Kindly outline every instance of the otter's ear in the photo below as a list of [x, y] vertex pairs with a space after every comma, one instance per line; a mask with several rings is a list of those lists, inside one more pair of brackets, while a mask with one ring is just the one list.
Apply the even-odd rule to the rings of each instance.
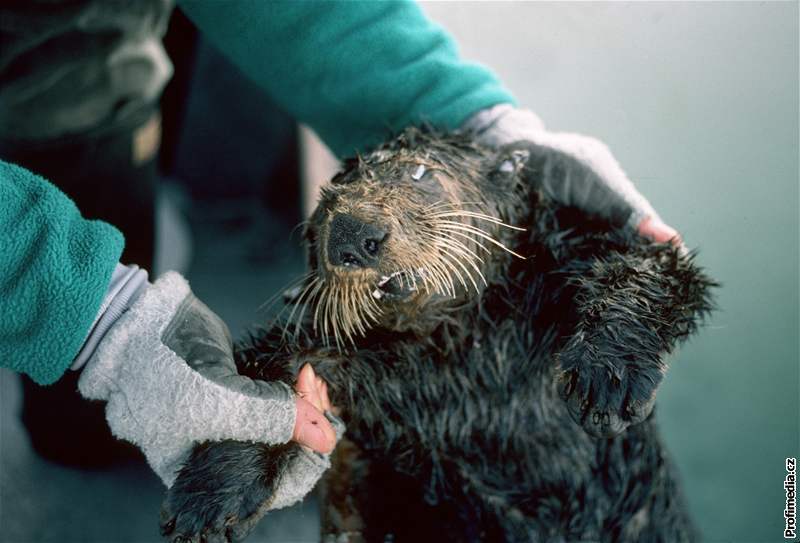
[[502, 149], [498, 154], [490, 175], [496, 182], [503, 183], [511, 185], [520, 176], [530, 157], [530, 152], [526, 149], [519, 147], [509, 146]]

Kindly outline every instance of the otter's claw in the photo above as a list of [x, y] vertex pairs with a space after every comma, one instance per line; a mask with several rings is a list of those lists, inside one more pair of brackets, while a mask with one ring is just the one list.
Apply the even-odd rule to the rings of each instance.
[[623, 369], [621, 378], [612, 375], [606, 367], [591, 366], [563, 372], [560, 385], [560, 395], [564, 401], [573, 420], [592, 436], [600, 438], [608, 438], [620, 434], [631, 425], [639, 423], [649, 416], [654, 406], [656, 385], [648, 380]]

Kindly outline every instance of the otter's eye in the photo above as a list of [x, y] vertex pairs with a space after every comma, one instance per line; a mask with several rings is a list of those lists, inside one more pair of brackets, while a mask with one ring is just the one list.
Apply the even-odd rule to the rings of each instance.
[[426, 169], [424, 165], [420, 164], [411, 176], [414, 181], [420, 181], [424, 175], [426, 171]]

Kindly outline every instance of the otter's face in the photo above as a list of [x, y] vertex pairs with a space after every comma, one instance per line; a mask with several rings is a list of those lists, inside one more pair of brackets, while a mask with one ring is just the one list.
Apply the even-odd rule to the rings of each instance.
[[497, 206], [484, 185], [487, 172], [485, 158], [477, 152], [447, 156], [423, 146], [419, 148], [382, 149], [346, 164], [346, 168], [323, 190], [321, 199], [306, 228], [311, 276], [296, 301], [298, 324], [306, 312], [313, 315], [313, 328], [325, 338], [331, 338], [340, 347], [377, 325], [399, 331], [410, 328], [428, 312], [442, 310], [442, 306], [460, 304], [481, 293], [487, 281], [488, 263], [499, 250], [511, 251], [496, 239], [499, 228], [516, 228], [497, 220]]

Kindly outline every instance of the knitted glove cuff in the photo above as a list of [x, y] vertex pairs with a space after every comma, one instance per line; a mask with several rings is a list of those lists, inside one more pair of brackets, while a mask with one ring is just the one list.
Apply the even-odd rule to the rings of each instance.
[[107, 332], [120, 317], [139, 297], [147, 285], [148, 273], [135, 265], [128, 266], [121, 264], [117, 264], [100, 308], [84, 343], [70, 368], [75, 371], [81, 369], [93, 354]]
[[[307, 494], [311, 492], [325, 471], [331, 466], [330, 455], [316, 452], [305, 447], [300, 447], [300, 452], [290, 463], [285, 472], [281, 475], [269, 506], [271, 510], [288, 507], [302, 500]], [[344, 422], [329, 411], [325, 411], [325, 416], [333, 427], [336, 434], [337, 442], [343, 436], [345, 429]]]

